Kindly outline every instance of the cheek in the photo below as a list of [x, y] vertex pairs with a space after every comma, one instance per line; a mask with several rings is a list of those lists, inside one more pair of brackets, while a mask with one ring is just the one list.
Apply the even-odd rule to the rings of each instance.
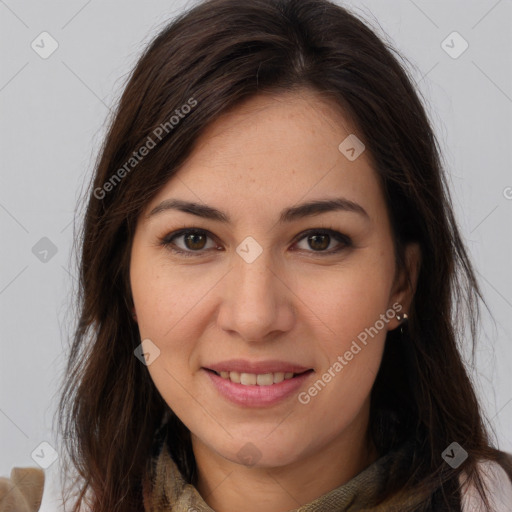
[[[137, 313], [137, 321], [141, 340], [149, 339], [159, 348], [159, 355], [147, 368], [153, 382], [164, 400], [179, 417], [189, 419], [191, 394], [197, 400], [201, 400], [199, 389], [192, 389], [190, 383], [193, 377], [193, 356], [196, 345], [195, 340], [201, 339], [201, 301], [210, 287], [208, 281], [186, 279], [186, 274], [175, 267], [171, 268], [164, 262], [153, 256], [151, 264], [142, 264], [143, 259], [134, 254], [130, 271], [133, 297]], [[201, 412], [194, 409], [194, 414]]]
[[[389, 301], [393, 275], [393, 264], [391, 258], [377, 258], [372, 256], [366, 260], [362, 259], [352, 266], [331, 271], [322, 277], [317, 276], [301, 280], [300, 294], [318, 319], [316, 350], [322, 356], [317, 360], [322, 364], [316, 375], [317, 379], [305, 392], [300, 402], [310, 408], [312, 415], [327, 413], [334, 425], [356, 414], [369, 395], [380, 365], [389, 323], [394, 319], [395, 312], [390, 306]], [[343, 415], [338, 414], [342, 403]]]
[[[369, 296], [359, 294], [360, 290], [354, 282], [354, 287], [348, 287], [341, 293], [318, 305], [324, 313], [322, 317], [328, 328], [328, 334], [318, 339], [316, 353], [322, 355], [318, 359], [321, 363], [314, 378], [298, 397], [299, 406], [302, 410], [300, 416], [306, 416], [321, 436], [335, 436], [346, 429], [358, 417], [363, 407], [367, 406], [370, 394], [381, 363], [387, 331], [387, 326], [379, 317], [386, 312], [385, 294]], [[322, 327], [322, 333], [327, 331]]]
[[[342, 349], [348, 343], [366, 329], [374, 325], [388, 309], [393, 276], [390, 267], [383, 259], [378, 264], [367, 264], [363, 261], [346, 268], [330, 269], [320, 274], [303, 277], [297, 281], [298, 289], [297, 293], [320, 321], [326, 334], [325, 339], [326, 348], [330, 351]], [[383, 331], [384, 337], [386, 329], [379, 324], [379, 330]]]
[[[185, 324], [189, 330], [191, 325], [190, 318], [196, 314], [197, 307], [205, 296], [215, 283], [213, 274], [196, 275], [191, 280], [191, 274], [187, 270], [171, 264], [165, 259], [165, 255], [157, 256], [148, 254], [145, 258], [143, 251], [133, 250], [130, 273], [132, 291], [141, 337], [155, 338], [159, 344], [168, 344], [180, 337], [180, 331]], [[191, 336], [192, 332], [188, 331], [187, 337]]]
[[204, 339], [204, 333], [211, 319], [211, 311], [205, 309], [208, 305], [208, 295], [219, 281], [220, 275], [212, 271], [201, 273], [197, 267], [195, 273], [171, 264], [160, 256], [138, 254], [134, 250], [130, 272], [133, 297], [137, 313], [137, 319], [141, 340], [150, 339], [159, 349], [159, 356], [147, 368], [156, 387], [168, 405], [182, 418], [189, 419], [191, 412], [202, 420], [201, 411], [190, 407], [191, 396], [201, 402], [203, 390], [194, 385], [201, 345], [198, 341]]

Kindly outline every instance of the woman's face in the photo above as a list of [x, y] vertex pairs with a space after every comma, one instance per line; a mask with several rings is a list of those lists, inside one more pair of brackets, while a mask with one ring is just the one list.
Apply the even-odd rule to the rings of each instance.
[[[396, 273], [393, 239], [383, 194], [368, 154], [347, 137], [355, 131], [336, 108], [309, 91], [285, 95], [255, 97], [209, 126], [185, 165], [159, 192], [138, 221], [131, 254], [130, 279], [139, 329], [145, 352], [149, 352], [148, 371], [164, 400], [190, 430], [194, 440], [224, 458], [241, 464], [276, 467], [295, 462], [320, 451], [343, 445], [342, 441], [364, 433], [368, 423], [369, 395], [379, 367], [387, 331], [397, 327], [396, 311], [406, 312], [410, 300], [403, 272]], [[303, 206], [313, 202], [324, 203], [310, 208]]]

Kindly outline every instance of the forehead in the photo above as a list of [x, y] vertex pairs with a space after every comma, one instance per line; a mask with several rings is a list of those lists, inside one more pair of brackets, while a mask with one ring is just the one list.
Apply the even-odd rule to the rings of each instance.
[[350, 200], [366, 204], [368, 212], [381, 210], [384, 201], [377, 176], [373, 168], [371, 156], [365, 149], [356, 159], [349, 159], [342, 150], [354, 135], [364, 138], [343, 113], [340, 107], [314, 92], [303, 91], [276, 95], [260, 95], [252, 98], [223, 115], [206, 127], [199, 138], [192, 153], [180, 169], [161, 190], [147, 208], [146, 213], [165, 198], [174, 197], [207, 204], [227, 210], [235, 208], [262, 215], [300, 201], [344, 195]]

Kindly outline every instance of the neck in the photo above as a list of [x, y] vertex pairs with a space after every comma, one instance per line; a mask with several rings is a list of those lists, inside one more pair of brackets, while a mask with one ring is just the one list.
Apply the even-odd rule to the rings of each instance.
[[248, 467], [227, 459], [213, 451], [196, 437], [192, 435], [192, 443], [198, 470], [198, 478], [197, 489], [207, 504], [217, 512], [261, 512], [262, 509], [269, 512], [282, 512], [294, 510], [346, 483], [377, 459], [378, 453], [366, 434], [368, 423], [368, 411], [355, 421], [337, 437], [317, 450], [286, 465], [275, 467]]

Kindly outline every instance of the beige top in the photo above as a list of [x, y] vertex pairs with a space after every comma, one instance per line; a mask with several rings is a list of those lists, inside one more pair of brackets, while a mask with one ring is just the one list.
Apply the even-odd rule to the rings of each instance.
[[[391, 501], [376, 507], [371, 507], [371, 502], [384, 485], [386, 475], [392, 473], [408, 450], [405, 444], [401, 449], [382, 457], [345, 484], [302, 506], [293, 512], [401, 512], [414, 511], [428, 497], [417, 494], [396, 497]], [[153, 471], [149, 480], [144, 482], [144, 512], [214, 512], [202, 498], [195, 487], [187, 483], [169, 453], [165, 441], [154, 460]], [[10, 479], [0, 477], [0, 512], [38, 512], [42, 500], [45, 476], [43, 470], [38, 468], [12, 468]], [[512, 484], [506, 472], [496, 463], [487, 462], [480, 464], [481, 472], [488, 489], [492, 512], [512, 512]], [[485, 512], [482, 501], [474, 488], [466, 488], [462, 483], [462, 512]]]
[[14, 467], [11, 472], [10, 478], [6, 478], [0, 477], [0, 512], [36, 512], [39, 510], [43, 494], [45, 475], [43, 470], [39, 468], [18, 468]]
[[[386, 483], [386, 476], [394, 473], [408, 456], [410, 449], [409, 443], [405, 443], [400, 449], [389, 453], [380, 458], [348, 482], [291, 512], [354, 512], [358, 511], [375, 512], [414, 512], [431, 494], [422, 494], [418, 492], [402, 494], [378, 506], [371, 506], [375, 499], [381, 492]], [[144, 498], [144, 512], [215, 512], [204, 500], [195, 487], [187, 482], [169, 453], [166, 437], [160, 446], [159, 453], [154, 457], [151, 473], [148, 478], [143, 484]]]
[[[410, 457], [411, 442], [406, 442], [396, 450], [384, 455], [348, 482], [291, 512], [412, 512], [425, 509], [421, 505], [430, 502], [431, 493], [423, 494], [416, 491], [396, 495], [384, 504], [373, 506], [375, 499], [386, 486], [387, 476], [399, 470]], [[204, 500], [195, 487], [187, 482], [169, 453], [167, 436], [167, 432], [164, 428], [156, 434], [151, 470], [147, 480], [143, 481], [144, 505], [144, 512], [215, 512]], [[492, 462], [479, 463], [479, 468], [488, 491], [492, 512], [512, 512], [512, 474], [508, 474], [499, 464]], [[474, 488], [468, 488], [464, 481], [464, 475], [460, 476], [459, 483], [462, 512], [484, 512], [482, 500]], [[512, 467], [512, 455], [501, 453], [508, 462], [507, 467]]]

